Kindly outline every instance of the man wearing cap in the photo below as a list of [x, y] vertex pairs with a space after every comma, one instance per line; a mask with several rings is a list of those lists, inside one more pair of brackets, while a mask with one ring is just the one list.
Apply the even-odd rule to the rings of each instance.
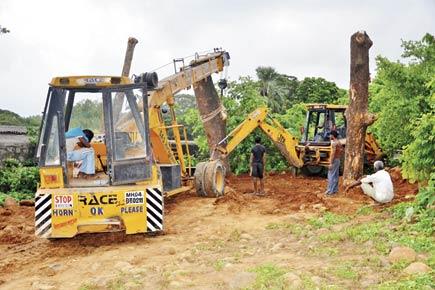
[[94, 151], [90, 143], [95, 134], [89, 129], [74, 128], [65, 133], [67, 152], [67, 160], [80, 163], [79, 175], [86, 177], [91, 176], [95, 174], [95, 162]]
[[384, 165], [382, 161], [376, 161], [374, 164], [375, 173], [362, 178], [360, 180], [353, 183], [348, 186], [345, 191], [347, 192], [350, 188], [360, 185], [364, 193], [372, 198], [376, 201], [380, 203], [387, 203], [391, 201], [394, 197], [393, 184], [390, 176], [388, 172], [384, 170]]

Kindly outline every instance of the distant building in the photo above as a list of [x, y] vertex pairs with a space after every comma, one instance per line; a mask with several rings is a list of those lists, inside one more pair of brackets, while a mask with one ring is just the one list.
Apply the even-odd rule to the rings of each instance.
[[4, 160], [10, 158], [14, 158], [22, 162], [27, 160], [32, 157], [33, 150], [28, 136], [26, 127], [22, 126], [0, 125], [0, 166], [2, 165]]

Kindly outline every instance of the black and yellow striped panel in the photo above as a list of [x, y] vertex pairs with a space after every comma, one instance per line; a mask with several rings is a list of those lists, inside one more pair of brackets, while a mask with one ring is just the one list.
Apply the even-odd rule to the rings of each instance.
[[157, 188], [147, 188], [146, 204], [147, 208], [147, 232], [161, 231], [163, 228], [163, 196], [161, 190]]
[[46, 194], [44, 195], [40, 195], [35, 198], [35, 235], [43, 237], [49, 237], [51, 233], [52, 229], [52, 220], [51, 222], [52, 215], [51, 211], [52, 207], [52, 194]]

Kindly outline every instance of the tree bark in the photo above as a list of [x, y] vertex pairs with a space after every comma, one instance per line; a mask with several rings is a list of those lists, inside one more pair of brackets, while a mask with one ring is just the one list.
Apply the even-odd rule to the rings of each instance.
[[346, 135], [345, 158], [343, 178], [345, 186], [358, 179], [363, 176], [364, 154], [364, 150], [365, 138], [367, 127], [373, 123], [376, 119], [374, 115], [368, 113], [368, 85], [370, 80], [369, 63], [369, 50], [373, 43], [364, 30], [351, 35], [351, 53], [350, 76], [349, 105], [346, 111], [347, 127]]
[[[129, 37], [123, 65], [121, 76], [127, 77], [129, 76], [132, 62], [135, 45], [138, 43], [138, 40], [132, 37]], [[119, 93], [117, 94], [116, 94], [113, 106], [113, 116], [115, 121], [118, 120], [120, 112], [121, 112], [123, 103], [124, 101], [124, 94]]]
[[[220, 110], [222, 107], [221, 102], [210, 76], [205, 79], [195, 83], [193, 87], [196, 98], [198, 108], [203, 124], [207, 139], [208, 145], [210, 150], [210, 154], [213, 154], [214, 147], [226, 136], [226, 121]], [[228, 160], [221, 155], [217, 156], [217, 158], [222, 160], [227, 172], [230, 172]]]

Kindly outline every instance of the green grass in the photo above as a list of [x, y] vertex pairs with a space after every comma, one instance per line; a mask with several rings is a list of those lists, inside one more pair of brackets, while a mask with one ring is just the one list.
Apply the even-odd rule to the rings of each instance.
[[336, 256], [339, 252], [340, 251], [336, 248], [328, 247], [317, 246], [309, 250], [309, 253], [315, 256]]
[[424, 289], [433, 289], [435, 284], [433, 272], [432, 273], [428, 273], [420, 275], [412, 276], [403, 279], [395, 280], [388, 281], [380, 284], [370, 289], [387, 290], [393, 290]]
[[374, 212], [373, 207], [369, 205], [366, 205], [361, 207], [356, 211], [356, 215], [368, 215], [373, 213]]
[[330, 271], [333, 275], [337, 277], [342, 279], [353, 280], [357, 280], [359, 276], [358, 272], [354, 270], [352, 266], [352, 262], [346, 262], [333, 268]]
[[333, 225], [334, 225], [347, 222], [351, 219], [349, 217], [342, 215], [338, 215], [330, 212], [326, 212], [324, 215], [318, 218], [313, 218], [308, 220], [308, 223], [316, 229], [325, 228], [329, 228]]
[[214, 262], [213, 266], [216, 271], [220, 271], [224, 268], [225, 264], [225, 261], [221, 260], [218, 260]]
[[82, 285], [77, 289], [82, 290], [94, 290], [98, 289], [98, 286], [97, 286], [93, 284], [84, 284]]
[[249, 270], [257, 274], [256, 279], [253, 285], [247, 288], [250, 289], [256, 289], [260, 290], [267, 289], [285, 289], [285, 280], [283, 276], [287, 271], [279, 266], [272, 264], [264, 264]]
[[297, 237], [306, 236], [307, 234], [310, 230], [310, 226], [306, 225], [297, 224], [283, 223], [270, 223], [264, 227], [268, 230], [285, 230], [297, 236]]
[[339, 231], [341, 232], [333, 232], [322, 234], [319, 236], [318, 237], [320, 241], [325, 242], [331, 242], [344, 241], [347, 237], [345, 233], [346, 232]]

